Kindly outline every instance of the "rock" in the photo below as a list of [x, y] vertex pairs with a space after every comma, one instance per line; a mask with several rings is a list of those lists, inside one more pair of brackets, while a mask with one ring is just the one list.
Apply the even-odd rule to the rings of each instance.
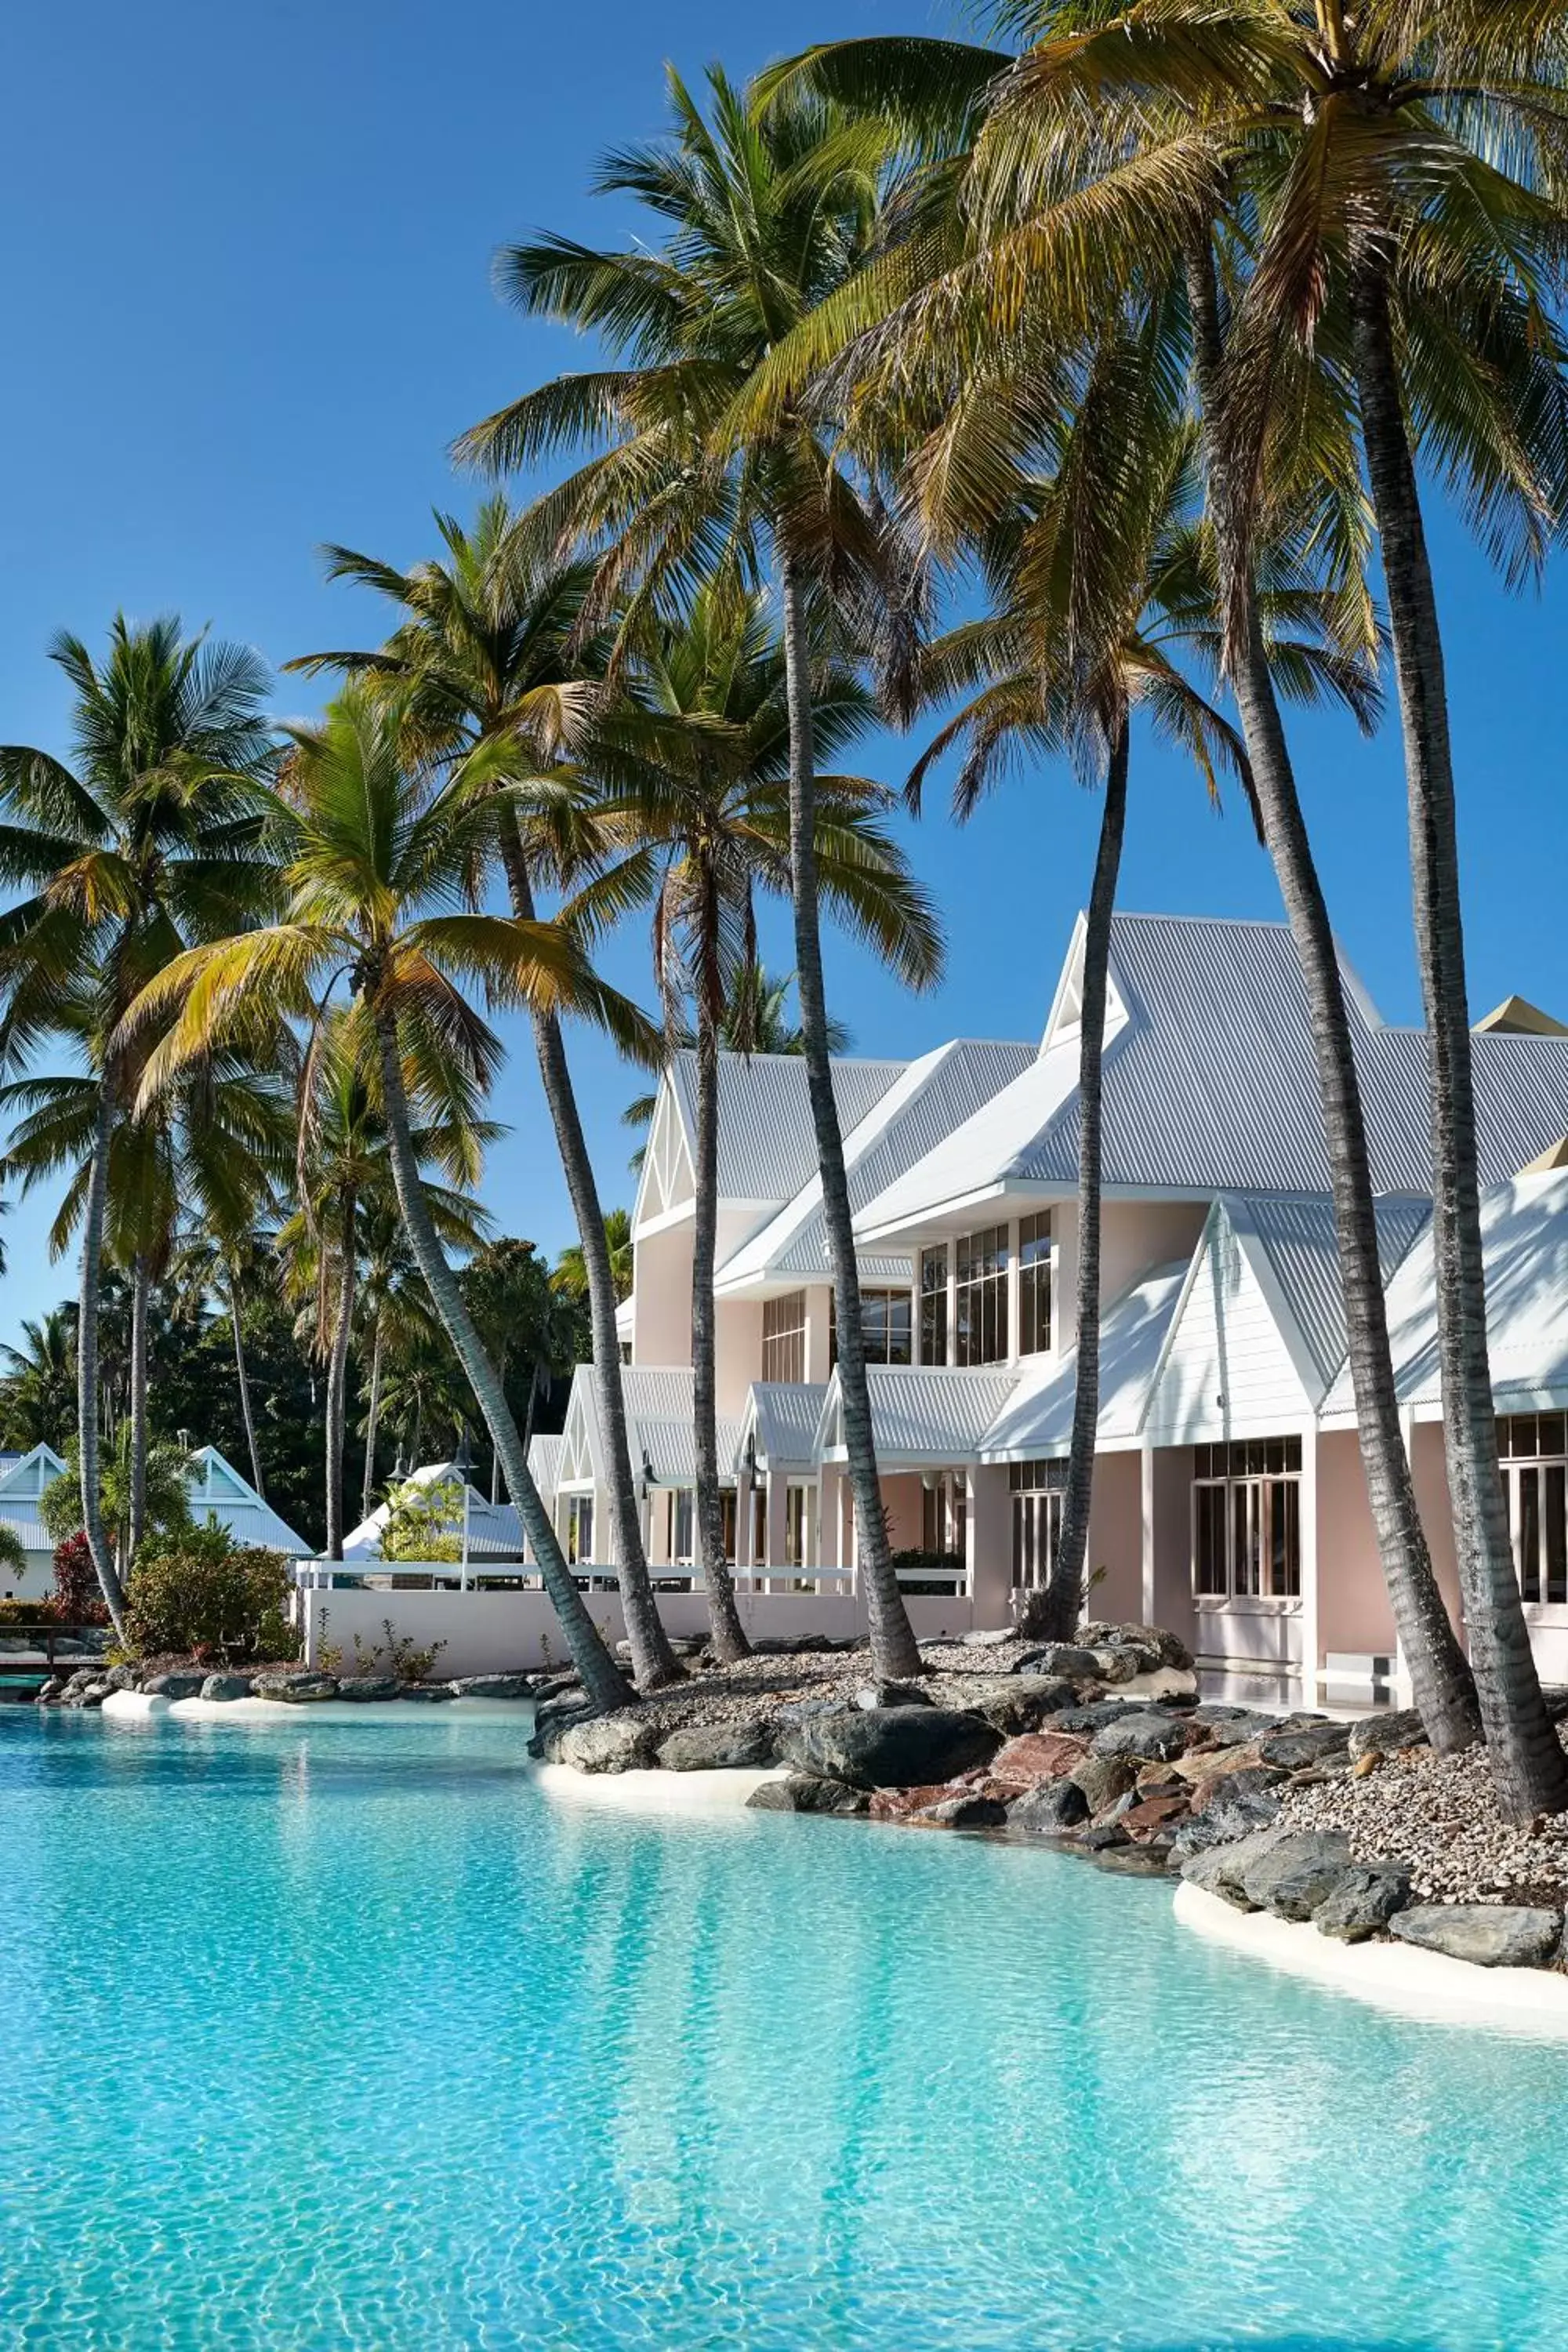
[[1208, 1735], [1208, 1747], [1219, 1750], [1251, 1744], [1281, 1729], [1280, 1717], [1239, 1708], [1221, 1713], [1209, 1706], [1201, 1705], [1194, 1710], [1191, 1719], [1194, 1725], [1202, 1726]]
[[[1268, 1826], [1234, 1840], [1189, 1855], [1183, 1861], [1181, 1875], [1206, 1891], [1220, 1895], [1238, 1909], [1249, 1912], [1261, 1907], [1246, 1889], [1246, 1876], [1253, 1863], [1268, 1853], [1291, 1832], [1277, 1826]], [[1186, 1836], [1186, 1829], [1178, 1834], [1179, 1840]]]
[[904, 1787], [951, 1779], [973, 1767], [988, 1764], [1002, 1742], [998, 1733], [974, 1715], [932, 1706], [865, 1710], [848, 1708], [784, 1725], [778, 1738], [780, 1759], [799, 1769], [865, 1788]]
[[1354, 1760], [1372, 1751], [1386, 1756], [1403, 1749], [1429, 1744], [1417, 1710], [1412, 1709], [1387, 1712], [1365, 1717], [1349, 1727], [1348, 1752]]
[[1083, 1737], [1052, 1732], [1036, 1732], [1016, 1738], [1004, 1746], [991, 1761], [990, 1776], [994, 1781], [1013, 1784], [1020, 1790], [1029, 1789], [1044, 1781], [1058, 1780], [1070, 1773], [1088, 1753], [1088, 1742]]
[[1276, 1811], [1289, 1783], [1289, 1777], [1269, 1767], [1260, 1765], [1215, 1777], [1190, 1789], [1190, 1801], [1194, 1811], [1205, 1813], [1219, 1812], [1256, 1798], [1269, 1798]]
[[419, 1704], [447, 1704], [451, 1702], [452, 1693], [449, 1685], [399, 1682], [394, 1695], [400, 1701]]
[[1352, 1768], [1352, 1777], [1358, 1780], [1369, 1777], [1384, 1762], [1383, 1751], [1373, 1748], [1366, 1750], [1356, 1759]]
[[1134, 1702], [1117, 1699], [1100, 1699], [1055, 1710], [1047, 1717], [1041, 1727], [1092, 1735], [1132, 1712], [1147, 1712]]
[[199, 1696], [207, 1678], [207, 1669], [179, 1670], [155, 1675], [145, 1681], [141, 1686], [144, 1693], [174, 1701]]
[[535, 1678], [524, 1672], [483, 1675], [454, 1678], [447, 1685], [454, 1698], [517, 1701], [528, 1700], [535, 1696]]
[[1419, 1905], [1402, 1911], [1389, 1921], [1392, 1935], [1403, 1941], [1482, 1967], [1545, 1968], [1556, 1953], [1562, 1935], [1563, 1916], [1558, 1911], [1527, 1906], [1477, 1905]]
[[573, 1696], [580, 1706], [586, 1698], [578, 1677], [574, 1673], [538, 1675], [534, 1680], [534, 1696], [540, 1703]]
[[1035, 1731], [1073, 1697], [1072, 1686], [1059, 1679], [1041, 1676], [991, 1677], [991, 1687], [977, 1691], [960, 1689], [962, 1696], [957, 1701], [965, 1711], [976, 1713], [1004, 1738]]
[[1135, 1787], [1138, 1769], [1136, 1759], [1128, 1756], [1103, 1757], [1091, 1753], [1072, 1765], [1069, 1776], [1084, 1793], [1091, 1814], [1099, 1815], [1120, 1797]]
[[1005, 1646], [1017, 1638], [1016, 1628], [1010, 1626], [997, 1629], [973, 1630], [965, 1633], [961, 1638], [962, 1646], [973, 1649], [991, 1649]]
[[243, 1675], [223, 1672], [215, 1672], [207, 1675], [202, 1683], [199, 1696], [205, 1701], [230, 1702], [250, 1697], [253, 1686], [251, 1677]]
[[1035, 1835], [1062, 1835], [1088, 1820], [1090, 1807], [1083, 1790], [1070, 1778], [1042, 1782], [1025, 1792], [1005, 1809], [1008, 1828]]
[[390, 1702], [404, 1695], [404, 1686], [396, 1675], [361, 1675], [342, 1679], [340, 1683], [338, 1696], [344, 1700], [356, 1703]]
[[1134, 1843], [1148, 1844], [1158, 1843], [1166, 1832], [1173, 1832], [1175, 1826], [1186, 1817], [1188, 1809], [1184, 1797], [1141, 1797], [1117, 1818], [1128, 1836]]
[[1398, 1865], [1375, 1864], [1368, 1865], [1356, 1864], [1340, 1873], [1328, 1895], [1313, 1914], [1313, 1924], [1321, 1934], [1346, 1942], [1361, 1942], [1386, 1928], [1395, 1914], [1409, 1903], [1410, 1873]]
[[868, 1811], [872, 1799], [869, 1791], [814, 1775], [803, 1774], [761, 1783], [747, 1800], [748, 1808], [804, 1813], [835, 1815], [863, 1815]]
[[1092, 1671], [1100, 1681], [1113, 1685], [1131, 1681], [1146, 1669], [1138, 1653], [1129, 1650], [1101, 1648], [1090, 1653], [1093, 1662]]
[[1308, 1921], [1328, 1896], [1351, 1859], [1349, 1839], [1341, 1832], [1303, 1831], [1286, 1833], [1269, 1849], [1248, 1863], [1240, 1880], [1249, 1904], [1292, 1921]]
[[1100, 1660], [1092, 1649], [1068, 1643], [1047, 1643], [1024, 1654], [1017, 1662], [1017, 1670], [1063, 1677], [1075, 1682], [1089, 1678], [1099, 1678]]
[[1247, 1742], [1232, 1745], [1207, 1745], [1195, 1748], [1173, 1760], [1171, 1769], [1184, 1780], [1194, 1786], [1258, 1768], [1262, 1760], [1257, 1743]]
[[1160, 1665], [1182, 1671], [1192, 1671], [1194, 1663], [1191, 1652], [1177, 1635], [1167, 1628], [1140, 1623], [1114, 1624], [1094, 1620], [1082, 1627], [1082, 1638], [1094, 1648], [1134, 1646], [1153, 1653]]
[[1138, 1710], [1107, 1725], [1093, 1736], [1093, 1753], [1101, 1756], [1126, 1756], [1167, 1760], [1181, 1755], [1190, 1743], [1192, 1735], [1187, 1725], [1174, 1715], [1156, 1710]]
[[[337, 1696], [338, 1683], [334, 1675], [306, 1668], [276, 1668], [261, 1670], [254, 1678], [255, 1696], [292, 1704], [303, 1704], [331, 1699]], [[172, 1682], [176, 1677], [163, 1677], [157, 1680]], [[155, 1682], [147, 1685], [150, 1690], [158, 1686]], [[170, 1690], [169, 1696], [184, 1696]], [[197, 1687], [204, 1677], [196, 1677]]]
[[668, 1737], [658, 1721], [637, 1711], [622, 1710], [609, 1715], [581, 1717], [552, 1723], [535, 1743], [547, 1761], [565, 1765], [590, 1775], [616, 1773], [654, 1767], [661, 1737]]
[[88, 1684], [76, 1696], [76, 1703], [85, 1708], [97, 1708], [101, 1706], [106, 1699], [112, 1695], [112, 1687], [105, 1679], [95, 1679]]
[[48, 1706], [56, 1704], [62, 1698], [67, 1688], [66, 1679], [58, 1675], [53, 1675], [47, 1679], [37, 1693], [36, 1703], [40, 1706]]
[[773, 1727], [764, 1719], [741, 1723], [689, 1725], [673, 1731], [658, 1748], [658, 1762], [664, 1769], [675, 1772], [761, 1767], [773, 1763], [775, 1752]]
[[1233, 1780], [1208, 1784], [1212, 1795], [1194, 1797], [1191, 1818], [1180, 1833], [1184, 1843], [1194, 1850], [1201, 1846], [1233, 1843], [1276, 1823], [1283, 1802], [1280, 1794], [1266, 1789], [1237, 1789]]
[[1120, 1822], [1096, 1822], [1078, 1834], [1078, 1842], [1087, 1852], [1097, 1853], [1129, 1843], [1126, 1831]]
[[140, 1686], [142, 1669], [134, 1664], [118, 1665], [110, 1670], [105, 1676], [112, 1690], [119, 1692], [137, 1690]]
[[1350, 1728], [1344, 1724], [1321, 1720], [1287, 1727], [1258, 1742], [1262, 1761], [1289, 1770], [1312, 1768], [1348, 1757]]
[[912, 1822], [933, 1827], [963, 1830], [984, 1830], [1005, 1827], [1008, 1817], [1005, 1806], [1000, 1801], [979, 1790], [968, 1790], [943, 1798], [929, 1807], [922, 1808], [910, 1817]]
[[866, 1711], [885, 1707], [930, 1706], [935, 1704], [928, 1692], [912, 1684], [884, 1679], [879, 1679], [858, 1686], [854, 1694], [854, 1705]]

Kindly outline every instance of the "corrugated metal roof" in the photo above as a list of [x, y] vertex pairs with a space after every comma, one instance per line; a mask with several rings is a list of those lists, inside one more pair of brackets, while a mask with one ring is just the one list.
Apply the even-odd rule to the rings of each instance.
[[[1481, 1207], [1491, 1378], [1502, 1410], [1510, 1396], [1568, 1395], [1568, 1173], [1519, 1178], [1483, 1194]], [[1411, 1404], [1436, 1405], [1441, 1397], [1431, 1231], [1428, 1226], [1396, 1271], [1386, 1294], [1396, 1381], [1401, 1400]], [[1323, 1408], [1325, 1419], [1353, 1416], [1353, 1393], [1348, 1366], [1342, 1366]]]
[[808, 1465], [813, 1461], [816, 1434], [827, 1392], [827, 1383], [794, 1383], [755, 1382], [750, 1390], [748, 1422], [754, 1430], [758, 1464], [771, 1469]]
[[[1104, 1182], [1109, 1189], [1187, 1193], [1241, 1192], [1327, 1192], [1329, 1173], [1305, 992], [1289, 931], [1285, 924], [1125, 915], [1113, 919], [1112, 974], [1128, 1017], [1107, 1048], [1104, 1075]], [[1057, 1046], [903, 1180], [868, 1204], [861, 1222], [868, 1235], [910, 1223], [971, 1192], [999, 1184], [1066, 1190], [1076, 1181], [1079, 1139], [1076, 1042]], [[1342, 960], [1376, 1189], [1383, 1193], [1426, 1194], [1430, 1188], [1426, 1033], [1383, 1026], [1352, 970]], [[1568, 1039], [1490, 1034], [1473, 1040], [1483, 1181], [1502, 1181], [1568, 1129]]]
[[[1332, 1202], [1325, 1196], [1226, 1195], [1221, 1204], [1237, 1232], [1263, 1255], [1317, 1378], [1311, 1393], [1321, 1398], [1346, 1357], [1347, 1330]], [[1392, 1198], [1375, 1203], [1380, 1258], [1385, 1285], [1427, 1224], [1431, 1208], [1426, 1201]]]
[[[468, 1489], [468, 1548], [470, 1559], [519, 1560], [523, 1551], [523, 1537], [517, 1508], [510, 1502], [493, 1504], [469, 1483]], [[387, 1507], [384, 1502], [343, 1540], [344, 1561], [380, 1558], [380, 1533], [387, 1518]], [[411, 1474], [412, 1483], [427, 1487], [449, 1480], [455, 1485], [459, 1482], [453, 1463], [446, 1462], [421, 1465]]]
[[[1018, 1371], [1000, 1367], [954, 1369], [868, 1367], [868, 1379], [875, 1445], [879, 1461], [910, 1460], [940, 1464], [971, 1457], [1020, 1382]], [[839, 1389], [837, 1372], [829, 1384], [819, 1424], [817, 1451], [820, 1458], [841, 1459], [844, 1452], [838, 1423]]]
[[[798, 1055], [742, 1055], [727, 1052], [720, 1055], [719, 1091], [718, 1187], [720, 1201], [784, 1202], [793, 1199], [816, 1169], [817, 1157], [805, 1058]], [[846, 1133], [858, 1125], [907, 1066], [901, 1061], [835, 1056], [832, 1067], [840, 1126]], [[696, 1130], [696, 1055], [685, 1048], [673, 1057], [669, 1079], [693, 1154]]]
[[237, 1542], [308, 1558], [310, 1547], [280, 1517], [215, 1446], [199, 1447], [192, 1456], [193, 1471], [189, 1482], [190, 1507], [198, 1523], [210, 1518], [229, 1528]]
[[536, 1436], [531, 1440], [528, 1456], [529, 1468], [538, 1489], [548, 1501], [555, 1493], [563, 1443], [560, 1434]]
[[[844, 1137], [851, 1210], [857, 1212], [931, 1153], [942, 1140], [1037, 1060], [1034, 1047], [1016, 1042], [957, 1040], [911, 1063], [884, 1093], [858, 1128]], [[820, 1174], [815, 1170], [782, 1213], [743, 1245], [720, 1271], [719, 1287], [731, 1292], [761, 1279], [782, 1277], [823, 1278], [829, 1265]], [[907, 1258], [884, 1256], [861, 1262], [866, 1276], [892, 1282], [912, 1280], [912, 1265]]]
[[0, 1525], [12, 1530], [26, 1551], [52, 1556], [56, 1547], [55, 1538], [45, 1530], [35, 1511], [19, 1503], [0, 1508]]
[[[1142, 1422], [1150, 1388], [1188, 1271], [1186, 1262], [1159, 1269], [1107, 1307], [1101, 1318], [1100, 1402], [1097, 1443], [1101, 1447], [1135, 1439]], [[1024, 1381], [985, 1433], [978, 1450], [984, 1461], [1061, 1457], [1069, 1450], [1077, 1380], [1076, 1349], [1057, 1366]]]
[[[628, 1444], [634, 1475], [642, 1473], [645, 1458], [657, 1484], [689, 1485], [695, 1480], [694, 1375], [690, 1367], [622, 1366], [621, 1378], [626, 1415]], [[574, 1402], [581, 1401], [595, 1484], [605, 1484], [606, 1475], [593, 1369], [584, 1366], [574, 1374]], [[739, 1418], [718, 1417], [718, 1446], [721, 1475], [731, 1478], [743, 1434], [743, 1423]]]

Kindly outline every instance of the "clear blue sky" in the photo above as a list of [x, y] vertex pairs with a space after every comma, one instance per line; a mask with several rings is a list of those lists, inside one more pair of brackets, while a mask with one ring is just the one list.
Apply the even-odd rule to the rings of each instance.
[[[453, 435], [510, 394], [588, 356], [562, 331], [518, 321], [492, 296], [489, 265], [497, 245], [542, 225], [609, 242], [627, 224], [584, 185], [602, 148], [659, 128], [665, 58], [693, 77], [715, 57], [742, 76], [769, 57], [836, 34], [944, 26], [941, 0], [668, 0], [572, 8], [526, 0], [255, 0], [241, 9], [163, 0], [138, 8], [88, 0], [72, 8], [12, 8], [0, 36], [8, 121], [0, 163], [6, 365], [0, 378], [0, 738], [64, 749], [64, 698], [44, 648], [59, 625], [96, 640], [118, 606], [139, 617], [170, 608], [281, 659], [324, 644], [374, 643], [381, 620], [373, 601], [321, 584], [314, 548], [332, 538], [407, 562], [428, 550], [430, 506], [472, 503], [444, 454]], [[1435, 521], [1458, 750], [1473, 998], [1479, 1012], [1513, 989], [1568, 1015], [1562, 759], [1564, 586], [1510, 603], [1445, 518]], [[842, 946], [829, 951], [834, 1005], [864, 1051], [912, 1054], [949, 1034], [1033, 1035], [1092, 861], [1095, 803], [1063, 774], [1040, 772], [955, 835], [934, 802], [911, 852], [942, 898], [951, 936], [950, 975], [939, 997], [911, 1001]], [[1337, 926], [1385, 1015], [1416, 1018], [1397, 735], [1363, 747], [1346, 722], [1297, 728], [1304, 793]], [[1122, 903], [1131, 908], [1275, 916], [1272, 874], [1238, 814], [1215, 821], [1192, 777], [1138, 743]], [[560, 1247], [571, 1221], [523, 1038], [497, 1101], [512, 1131], [492, 1160], [486, 1193], [502, 1228]], [[73, 1286], [73, 1269], [46, 1262], [47, 1207], [33, 1200], [5, 1220], [12, 1271], [0, 1292], [0, 1339]], [[606, 1201], [631, 1197], [619, 1108], [636, 1084], [608, 1051], [583, 1039], [574, 1055]], [[640, 929], [611, 950], [614, 975], [643, 990], [648, 958]], [[881, 742], [864, 763], [898, 781], [903, 747]], [[310, 708], [309, 690], [281, 680], [279, 711]], [[769, 960], [788, 961], [776, 925]]]

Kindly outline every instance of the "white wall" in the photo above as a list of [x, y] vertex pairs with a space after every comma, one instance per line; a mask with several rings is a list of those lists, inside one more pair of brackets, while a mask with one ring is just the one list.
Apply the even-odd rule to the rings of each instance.
[[1156, 1447], [1276, 1433], [1300, 1427], [1309, 1402], [1250, 1264], [1234, 1236], [1223, 1226], [1213, 1235], [1197, 1267], [1145, 1424], [1146, 1436]]

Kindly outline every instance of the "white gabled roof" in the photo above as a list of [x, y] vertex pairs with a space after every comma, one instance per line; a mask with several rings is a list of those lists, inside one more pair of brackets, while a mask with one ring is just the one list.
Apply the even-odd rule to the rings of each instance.
[[311, 1549], [215, 1446], [208, 1445], [198, 1448], [192, 1456], [188, 1490], [193, 1515], [198, 1522], [209, 1518], [227, 1528], [237, 1543], [308, 1558]]
[[9, 1528], [27, 1552], [52, 1555], [57, 1541], [41, 1524], [37, 1506], [45, 1486], [67, 1471], [67, 1462], [47, 1444], [39, 1444], [25, 1453], [10, 1453], [0, 1458], [0, 1523]]
[[[877, 1455], [880, 1465], [942, 1465], [975, 1456], [984, 1435], [1019, 1385], [1020, 1373], [1006, 1367], [966, 1368], [897, 1368], [868, 1366], [867, 1374]], [[818, 1461], [837, 1462], [846, 1457], [841, 1418], [841, 1391], [837, 1370], [826, 1393], [816, 1433], [816, 1453]]]
[[[468, 1490], [469, 1560], [489, 1559], [510, 1562], [520, 1560], [523, 1551], [523, 1537], [518, 1512], [510, 1502], [493, 1504], [469, 1483]], [[380, 1558], [380, 1536], [388, 1517], [388, 1506], [384, 1502], [343, 1540], [344, 1561], [374, 1559]], [[413, 1471], [410, 1482], [424, 1487], [448, 1482], [460, 1487], [462, 1481], [452, 1462], [424, 1465]]]
[[[721, 1052], [719, 1067], [718, 1194], [720, 1204], [774, 1210], [793, 1200], [816, 1167], [817, 1156], [805, 1058], [791, 1055], [742, 1055]], [[685, 1048], [677, 1053], [661, 1078], [636, 1219], [639, 1223], [689, 1196], [696, 1131], [696, 1055]], [[845, 1133], [858, 1127], [905, 1069], [901, 1061], [835, 1055], [832, 1069], [840, 1125]]]
[[558, 1434], [541, 1434], [531, 1439], [528, 1454], [528, 1465], [537, 1488], [548, 1506], [552, 1505], [559, 1481], [559, 1472], [563, 1444], [563, 1438]]
[[[1314, 1402], [1325, 1396], [1346, 1356], [1347, 1331], [1333, 1204], [1325, 1195], [1226, 1196], [1217, 1207], [1248, 1245]], [[1430, 1202], [1424, 1199], [1390, 1197], [1373, 1203], [1384, 1286], [1430, 1222]]]
[[[1162, 1268], [1132, 1287], [1102, 1312], [1097, 1451], [1138, 1444], [1149, 1395], [1187, 1275], [1186, 1261]], [[982, 1463], [1065, 1456], [1069, 1450], [1076, 1390], [1077, 1357], [1075, 1349], [1055, 1366], [1022, 1381], [984, 1434], [978, 1452]]]
[[[1104, 1068], [1104, 1182], [1108, 1192], [1202, 1198], [1224, 1192], [1327, 1192], [1329, 1175], [1307, 1001], [1289, 927], [1280, 923], [1118, 914], [1113, 919], [1110, 971], [1121, 1022], [1109, 1035]], [[1077, 1042], [1068, 1033], [1016, 1083], [862, 1212], [858, 1229], [875, 1243], [1006, 1189], [1048, 1198], [1075, 1185], [1079, 1146]], [[1430, 1192], [1426, 1032], [1384, 1026], [1351, 967], [1340, 960], [1366, 1117], [1374, 1184], [1385, 1195]], [[1490, 1033], [1472, 1040], [1483, 1182], [1500, 1182], [1568, 1130], [1568, 1038]]]
[[[690, 1367], [621, 1366], [620, 1370], [633, 1474], [662, 1486], [689, 1486], [695, 1482], [694, 1376]], [[594, 1366], [581, 1364], [574, 1372], [557, 1469], [559, 1492], [607, 1484], [607, 1469], [602, 1444]], [[718, 1417], [717, 1437], [721, 1476], [731, 1479], [744, 1428], [740, 1417]]]
[[763, 1471], [808, 1467], [814, 1463], [816, 1435], [827, 1393], [827, 1383], [754, 1382], [748, 1392], [747, 1409], [741, 1425], [741, 1451], [748, 1435], [753, 1437], [758, 1467]]
[[[1532, 1402], [1568, 1404], [1568, 1172], [1518, 1177], [1482, 1194], [1481, 1212], [1491, 1380], [1500, 1412], [1529, 1410]], [[1387, 1290], [1387, 1309], [1397, 1389], [1403, 1403], [1434, 1410], [1441, 1402], [1432, 1234], [1428, 1226], [1399, 1266]], [[1353, 1391], [1347, 1364], [1342, 1368], [1323, 1408], [1325, 1419], [1353, 1420]]]
[[[1034, 1048], [1020, 1043], [960, 1040], [946, 1044], [906, 1066], [853, 1129], [845, 1132], [844, 1147], [852, 1210], [858, 1210], [931, 1154], [940, 1143], [1034, 1061]], [[788, 1205], [731, 1256], [718, 1273], [716, 1290], [731, 1296], [766, 1283], [826, 1279], [830, 1269], [819, 1173], [813, 1149], [813, 1171]], [[912, 1263], [906, 1254], [857, 1255], [863, 1278], [908, 1283], [912, 1279]]]

